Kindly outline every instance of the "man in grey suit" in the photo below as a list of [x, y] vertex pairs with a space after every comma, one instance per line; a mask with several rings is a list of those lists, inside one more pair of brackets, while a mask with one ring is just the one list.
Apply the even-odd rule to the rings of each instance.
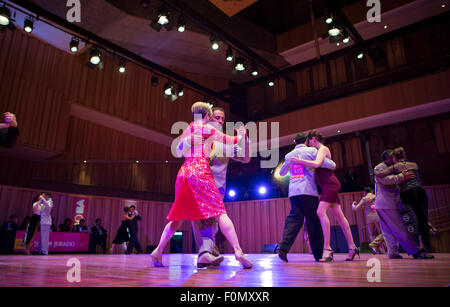
[[[399, 174], [386, 176], [385, 178], [376, 177], [376, 184], [375, 189], [376, 191], [375, 208], [379, 216], [381, 229], [388, 249], [388, 257], [391, 259], [401, 259], [402, 257], [399, 253], [399, 243], [407, 253], [415, 258], [428, 259], [435, 258], [431, 255], [427, 254], [424, 250], [420, 250], [418, 239], [416, 217], [413, 210], [407, 205], [402, 203], [400, 199], [399, 190], [397, 186], [400, 182], [414, 178], [414, 173], [405, 171]], [[381, 156], [382, 162], [375, 167], [374, 174], [376, 175], [394, 163], [391, 156], [392, 150], [385, 150]], [[405, 222], [408, 222], [408, 226]]]

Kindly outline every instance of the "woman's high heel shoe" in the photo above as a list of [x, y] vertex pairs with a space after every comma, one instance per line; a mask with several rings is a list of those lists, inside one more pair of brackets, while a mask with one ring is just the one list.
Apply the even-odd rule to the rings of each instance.
[[159, 257], [152, 253], [150, 255], [152, 260], [153, 266], [156, 267], [163, 267], [162, 259], [162, 255], [159, 256]]
[[331, 249], [324, 249], [323, 254], [324, 256], [318, 261], [321, 262], [329, 262], [333, 261], [333, 252], [335, 252]]
[[241, 263], [244, 268], [244, 269], [248, 269], [252, 268], [253, 265], [252, 264], [245, 256], [243, 253], [236, 253], [235, 256], [236, 260], [237, 260]]
[[346, 261], [353, 261], [356, 255], [358, 255], [358, 256], [360, 260], [360, 249], [356, 247], [353, 249], [349, 249], [348, 259], [347, 257]]

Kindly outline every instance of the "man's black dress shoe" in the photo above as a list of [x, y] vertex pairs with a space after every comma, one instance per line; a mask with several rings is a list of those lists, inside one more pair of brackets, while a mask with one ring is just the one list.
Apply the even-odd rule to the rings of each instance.
[[284, 261], [287, 262], [288, 262], [287, 255], [287, 253], [279, 249], [278, 252], [279, 258]]

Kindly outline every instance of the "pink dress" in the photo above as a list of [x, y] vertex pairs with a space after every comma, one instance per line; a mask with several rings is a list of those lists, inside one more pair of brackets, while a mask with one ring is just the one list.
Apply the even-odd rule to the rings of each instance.
[[189, 134], [202, 134], [202, 145], [200, 151], [194, 152], [194, 145], [191, 149], [191, 153], [190, 157], [186, 157], [185, 161], [178, 173], [175, 185], [175, 200], [167, 217], [168, 221], [190, 220], [192, 221], [214, 217], [226, 213], [221, 194], [219, 192], [209, 166], [209, 154], [214, 141], [230, 144], [236, 144], [238, 138], [225, 135], [207, 124], [197, 123], [191, 123], [184, 133], [183, 138]]

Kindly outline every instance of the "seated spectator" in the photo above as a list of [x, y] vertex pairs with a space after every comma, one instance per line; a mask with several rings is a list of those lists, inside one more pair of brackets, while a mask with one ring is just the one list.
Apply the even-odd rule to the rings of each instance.
[[72, 231], [72, 232], [83, 233], [89, 233], [89, 230], [84, 219], [81, 219], [79, 223], [79, 224], [73, 226]]
[[64, 224], [60, 224], [58, 228], [58, 232], [70, 232], [71, 230], [71, 220], [70, 218], [66, 218], [64, 222]]
[[106, 247], [107, 233], [106, 229], [102, 226], [102, 221], [99, 217], [96, 220], [96, 225], [92, 227], [91, 228], [91, 232], [89, 246], [89, 252], [92, 253], [96, 253], [97, 244], [98, 246], [99, 244], [102, 249], [102, 253], [106, 253], [107, 249]]
[[11, 215], [9, 220], [4, 222], [0, 227], [0, 253], [5, 254], [9, 254], [13, 253], [14, 245], [15, 242], [16, 232], [19, 228], [18, 221], [18, 219], [16, 215]]

